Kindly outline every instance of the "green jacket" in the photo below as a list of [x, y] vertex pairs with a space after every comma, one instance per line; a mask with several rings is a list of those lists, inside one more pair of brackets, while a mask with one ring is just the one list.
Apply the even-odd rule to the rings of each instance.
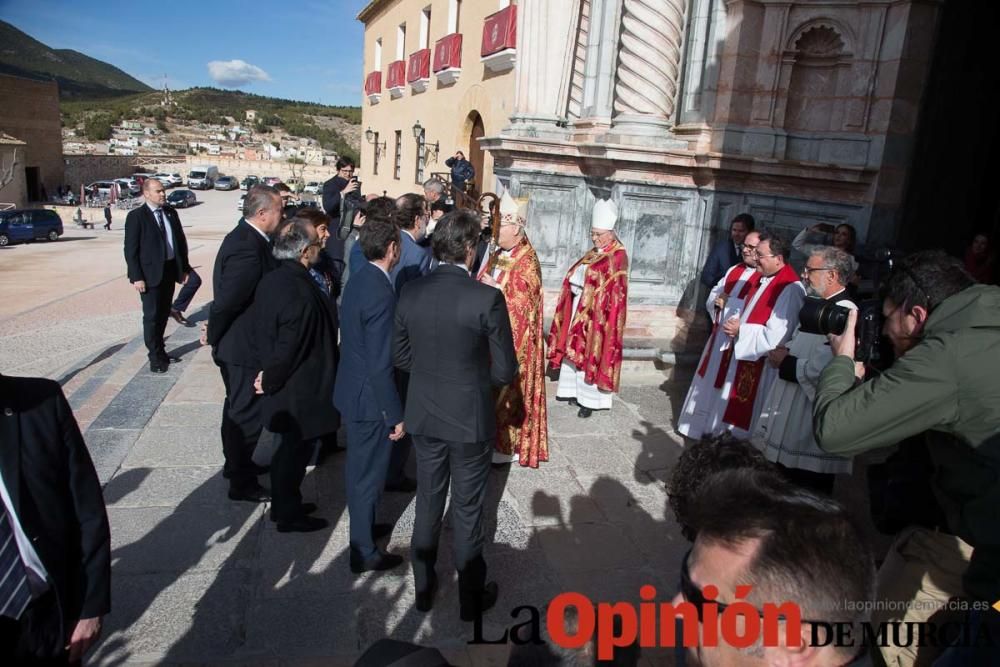
[[876, 378], [854, 388], [853, 360], [838, 355], [822, 373], [814, 405], [814, 431], [819, 446], [831, 454], [852, 455], [872, 449], [890, 446], [910, 436], [925, 433], [935, 469], [932, 485], [947, 520], [948, 529], [975, 548], [964, 582], [968, 594], [992, 602], [1000, 598], [1000, 287], [976, 284], [943, 301], [928, 317], [921, 341]]

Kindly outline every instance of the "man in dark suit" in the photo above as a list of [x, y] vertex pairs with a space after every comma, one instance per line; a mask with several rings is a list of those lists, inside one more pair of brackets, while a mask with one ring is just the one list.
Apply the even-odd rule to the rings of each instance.
[[[426, 231], [429, 214], [424, 196], [413, 193], [407, 193], [397, 198], [394, 218], [400, 230], [401, 249], [399, 261], [390, 273], [397, 297], [406, 283], [429, 273], [431, 262], [431, 253], [429, 247], [422, 245]], [[416, 488], [416, 480], [406, 477], [405, 469], [412, 447], [412, 437], [405, 434], [393, 447], [386, 484], [386, 490], [392, 492], [412, 493]], [[405, 409], [408, 387], [408, 374], [400, 370], [397, 374], [397, 385], [400, 397]]]
[[267, 492], [257, 481], [258, 466], [253, 463], [252, 456], [262, 430], [260, 402], [253, 385], [260, 366], [254, 340], [254, 324], [251, 310], [259, 281], [278, 264], [271, 254], [270, 236], [281, 221], [282, 207], [279, 193], [271, 186], [257, 185], [250, 188], [244, 203], [244, 216], [223, 240], [216, 258], [213, 275], [214, 299], [211, 305], [205, 341], [213, 347], [213, 357], [221, 372], [226, 389], [221, 431], [225, 460], [224, 475], [230, 479], [229, 498], [261, 503], [270, 499]]
[[412, 547], [417, 609], [430, 610], [438, 581], [434, 570], [449, 479], [451, 484], [455, 563], [459, 576], [460, 616], [470, 622], [496, 603], [497, 587], [493, 581], [486, 585], [486, 564], [483, 555], [482, 511], [495, 434], [495, 415], [493, 389], [513, 382], [517, 366], [506, 302], [501, 291], [474, 280], [469, 273], [480, 232], [479, 218], [471, 212], [460, 210], [443, 216], [435, 231], [432, 246], [440, 265], [430, 274], [407, 284], [396, 307], [393, 362], [411, 376], [405, 415], [406, 428], [413, 434], [417, 464], [417, 498]]
[[347, 498], [350, 521], [350, 566], [353, 573], [389, 569], [403, 563], [400, 556], [382, 552], [375, 544], [374, 539], [392, 528], [374, 524], [376, 509], [385, 481], [393, 445], [405, 434], [402, 409], [395, 382], [391, 351], [393, 318], [396, 299], [390, 275], [400, 256], [400, 233], [394, 222], [384, 217], [369, 217], [359, 232], [359, 243], [368, 261], [354, 267], [341, 303], [341, 360], [334, 391], [334, 404], [347, 422], [347, 452], [346, 475]]
[[730, 227], [729, 238], [721, 240], [713, 247], [710, 253], [701, 273], [701, 283], [710, 289], [719, 281], [729, 268], [741, 261], [740, 249], [747, 234], [755, 229], [755, 221], [751, 214], [742, 213], [733, 218]]
[[47, 379], [0, 377], [0, 578], [0, 652], [10, 665], [77, 662], [100, 635], [102, 617], [110, 611], [110, 535], [100, 483], [71, 409], [57, 383]]
[[350, 158], [342, 157], [336, 162], [337, 174], [325, 182], [322, 191], [322, 202], [324, 210], [331, 218], [335, 229], [339, 225], [342, 202], [343, 198], [358, 190], [359, 184], [357, 180], [353, 178], [355, 166]]
[[128, 213], [125, 224], [124, 249], [128, 278], [140, 295], [143, 312], [143, 333], [148, 355], [150, 372], [165, 373], [169, 363], [178, 359], [168, 357], [165, 350], [163, 336], [172, 303], [175, 283], [186, 283], [191, 268], [188, 261], [187, 243], [177, 212], [166, 204], [164, 185], [158, 179], [147, 179], [143, 185], [144, 205]]
[[273, 255], [281, 264], [261, 279], [254, 302], [254, 316], [261, 370], [255, 381], [256, 392], [263, 395], [262, 406], [263, 424], [281, 440], [271, 460], [272, 517], [279, 532], [310, 532], [327, 527], [327, 520], [309, 516], [317, 507], [313, 504], [303, 504], [300, 488], [311, 454], [313, 441], [323, 435], [337, 431], [340, 419], [332, 404], [336, 366], [337, 335], [330, 298], [319, 288], [309, 271], [318, 261], [322, 243], [315, 228], [306, 220], [295, 218], [280, 229], [274, 243]]
[[[748, 233], [755, 230], [755, 221], [752, 215], [748, 213], [741, 213], [734, 217], [730, 225], [729, 238], [720, 240], [711, 250], [701, 273], [700, 282], [711, 290], [725, 274], [728, 269], [741, 261], [741, 247]], [[709, 329], [713, 325], [712, 318], [706, 313], [709, 323]]]

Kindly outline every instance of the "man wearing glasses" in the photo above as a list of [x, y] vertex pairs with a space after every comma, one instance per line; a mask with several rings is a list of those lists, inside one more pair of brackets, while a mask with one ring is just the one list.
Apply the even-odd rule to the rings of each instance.
[[[1000, 614], [990, 608], [1000, 597], [1000, 411], [1000, 287], [976, 284], [960, 261], [938, 250], [911, 254], [897, 263], [885, 286], [883, 334], [892, 342], [896, 357], [891, 367], [868, 381], [857, 383], [863, 373], [854, 362], [856, 313], [851, 312], [843, 334], [830, 337], [834, 358], [821, 375], [815, 401], [814, 427], [819, 447], [832, 454], [853, 455], [872, 449], [888, 447], [919, 435], [925, 442], [933, 468], [929, 484], [946, 517], [935, 526], [926, 517], [912, 516], [913, 524], [899, 534], [879, 572], [879, 600], [896, 603], [877, 620], [920, 622], [945, 611], [950, 598], [966, 604], [960, 616], [972, 635], [987, 630], [994, 640], [977, 654], [956, 655], [948, 665], [996, 664], [996, 641], [1000, 636]], [[881, 649], [888, 664], [931, 664], [933, 647], [891, 646]], [[971, 608], [974, 601], [986, 606], [978, 610]]]
[[[680, 589], [672, 604], [689, 603], [696, 607], [700, 645], [689, 650], [697, 663], [705, 667], [728, 665], [798, 665], [802, 667], [858, 667], [871, 664], [864, 642], [862, 624], [870, 620], [870, 602], [875, 596], [873, 556], [845, 509], [833, 500], [793, 485], [772, 471], [744, 468], [710, 474], [697, 488], [686, 507], [683, 520], [696, 534], [693, 546], [682, 563]], [[743, 617], [751, 606], [764, 619], [763, 607], [791, 602], [798, 606], [801, 623], [800, 636], [789, 640], [782, 620], [775, 640], [765, 642], [762, 629], [753, 645], [740, 649], [726, 643], [718, 626], [711, 632], [704, 626], [709, 618], [721, 626], [720, 619], [735, 612], [725, 610], [739, 600]], [[845, 641], [831, 641], [823, 645], [812, 645], [814, 628], [822, 639], [826, 629], [821, 624], [843, 624], [852, 630]], [[708, 604], [714, 605], [715, 616], [705, 614]], [[714, 595], [705, 594], [708, 586], [715, 587]], [[760, 620], [756, 627], [763, 628], [766, 621]], [[686, 663], [681, 653], [677, 664]], [[705, 641], [705, 637], [715, 637], [717, 641]], [[679, 624], [691, 622], [686, 616]]]
[[732, 345], [732, 339], [721, 331], [721, 325], [733, 316], [738, 317], [745, 305], [747, 297], [759, 282], [760, 274], [756, 269], [757, 265], [756, 249], [759, 242], [759, 232], [752, 231], [746, 235], [741, 246], [742, 263], [731, 266], [713, 286], [705, 303], [712, 322], [711, 336], [707, 342], [678, 419], [677, 431], [687, 437], [695, 439], [719, 433], [721, 429], [721, 420], [726, 404], [721, 398], [721, 390], [727, 370], [722, 363]]
[[[763, 400], [761, 412], [751, 439], [790, 481], [827, 495], [832, 495], [836, 473], [851, 473], [852, 459], [828, 454], [820, 449], [814, 438], [812, 424], [812, 403], [821, 372], [833, 358], [826, 336], [804, 332], [797, 327], [787, 346], [780, 345], [768, 353], [768, 365], [778, 370], [778, 377]], [[847, 296], [846, 286], [856, 270], [855, 262], [849, 253], [831, 246], [815, 246], [802, 271], [802, 279], [809, 297], [852, 309], [857, 307]]]
[[767, 353], [788, 341], [798, 321], [798, 314], [805, 296], [805, 290], [791, 266], [787, 263], [788, 245], [781, 237], [765, 231], [760, 233], [756, 256], [761, 277], [758, 286], [748, 295], [746, 305], [739, 316], [730, 316], [721, 326], [722, 333], [732, 338], [733, 343], [722, 363], [725, 378], [721, 390], [725, 406], [722, 418], [722, 428], [743, 439], [749, 438], [755, 421], [760, 412], [760, 403], [777, 377], [777, 370], [766, 364]]
[[339, 221], [342, 199], [359, 189], [359, 182], [354, 178], [355, 166], [352, 160], [346, 157], [340, 157], [336, 163], [337, 175], [325, 182], [322, 191], [322, 202], [325, 211], [335, 222]]

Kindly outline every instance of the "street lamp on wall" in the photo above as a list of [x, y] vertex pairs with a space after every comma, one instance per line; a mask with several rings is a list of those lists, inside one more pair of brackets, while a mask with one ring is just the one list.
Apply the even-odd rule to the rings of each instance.
[[380, 142], [375, 141], [376, 134], [370, 127], [365, 130], [364, 136], [367, 142], [375, 147], [375, 156], [376, 162], [379, 158], [380, 154], [384, 153], [387, 147], [387, 142], [384, 141]]
[[[433, 153], [435, 163], [438, 159], [440, 147], [439, 146], [439, 142], [435, 142], [431, 144], [424, 139], [424, 147], [426, 151]], [[420, 143], [425, 131], [418, 119], [412, 129], [414, 138]]]

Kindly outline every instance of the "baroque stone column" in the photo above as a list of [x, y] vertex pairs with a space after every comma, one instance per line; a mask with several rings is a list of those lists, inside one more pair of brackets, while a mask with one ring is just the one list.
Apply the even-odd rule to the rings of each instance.
[[676, 99], [680, 69], [682, 39], [684, 28], [684, 0], [624, 0], [615, 84], [614, 114], [613, 125], [617, 133], [652, 135], [664, 135], [670, 126]]
[[519, 0], [518, 7], [516, 79], [516, 95], [514, 113], [511, 118], [514, 124], [556, 129], [556, 123], [565, 117], [568, 97], [580, 0]]

